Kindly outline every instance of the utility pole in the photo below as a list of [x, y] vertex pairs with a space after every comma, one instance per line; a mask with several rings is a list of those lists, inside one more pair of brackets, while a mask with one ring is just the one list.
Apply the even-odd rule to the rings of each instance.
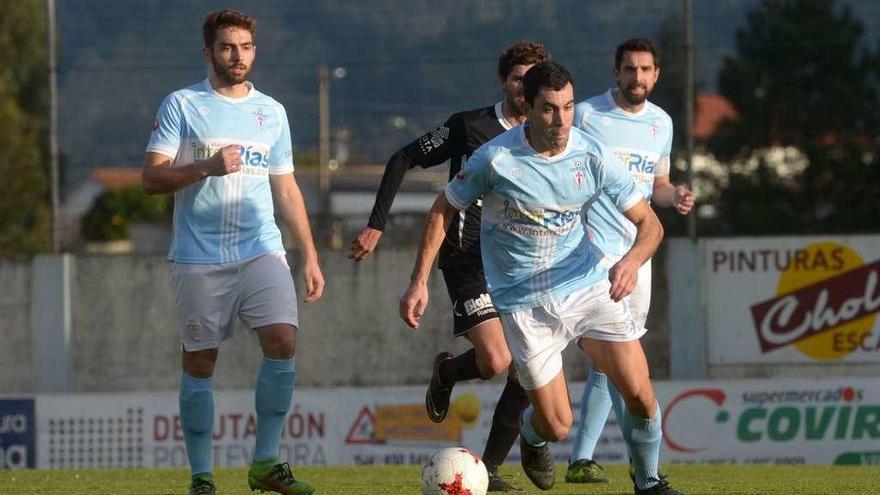
[[52, 221], [52, 234], [53, 252], [58, 255], [62, 249], [62, 240], [60, 196], [59, 150], [57, 137], [58, 129], [57, 59], [56, 18], [55, 0], [46, 0], [47, 24], [47, 36], [48, 58], [47, 64], [50, 100], [48, 137], [49, 141], [50, 176], [50, 186]]
[[330, 172], [329, 168], [330, 136], [329, 92], [330, 78], [330, 72], [328, 66], [320, 66], [318, 73], [319, 132], [318, 169], [319, 180], [318, 185], [321, 213], [321, 224], [320, 228], [322, 231], [328, 227], [327, 223], [330, 219]]
[[[686, 181], [689, 188], [693, 190], [694, 177], [693, 173], [694, 143], [693, 131], [694, 123], [694, 66], [693, 43], [693, 5], [692, 0], [684, 0], [684, 67], [685, 75], [684, 96], [686, 159]], [[696, 208], [687, 218], [687, 229], [689, 239], [695, 243], [697, 239], [697, 213]]]

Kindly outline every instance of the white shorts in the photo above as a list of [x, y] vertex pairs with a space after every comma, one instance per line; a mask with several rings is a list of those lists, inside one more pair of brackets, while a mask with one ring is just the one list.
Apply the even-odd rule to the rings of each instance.
[[193, 264], [173, 263], [172, 273], [178, 320], [182, 344], [185, 351], [196, 351], [218, 347], [221, 342], [231, 337], [236, 317], [240, 317], [252, 328], [281, 323], [298, 326], [298, 314], [295, 287], [284, 252], [271, 252], [245, 260], [220, 264]]
[[603, 281], [569, 295], [560, 301], [521, 311], [500, 314], [506, 339], [516, 368], [520, 383], [526, 390], [535, 390], [547, 385], [562, 369], [562, 352], [572, 340], [582, 337], [605, 341], [620, 342], [637, 340], [646, 332], [642, 326], [636, 326], [625, 301], [613, 302], [609, 296], [610, 282]]
[[[650, 306], [651, 298], [652, 272], [650, 259], [640, 267], [637, 273], [637, 282], [636, 286], [630, 294], [625, 299], [629, 305], [630, 311], [635, 321], [636, 327], [645, 326]], [[605, 257], [600, 261], [600, 265], [609, 270], [621, 257], [617, 256], [605, 255]]]

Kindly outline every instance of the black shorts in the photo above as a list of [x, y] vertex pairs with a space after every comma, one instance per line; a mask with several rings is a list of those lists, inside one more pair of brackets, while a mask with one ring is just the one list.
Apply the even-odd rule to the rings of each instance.
[[450, 298], [453, 304], [454, 336], [460, 336], [481, 323], [499, 316], [489, 296], [482, 265], [478, 263], [456, 264], [448, 263], [441, 268]]

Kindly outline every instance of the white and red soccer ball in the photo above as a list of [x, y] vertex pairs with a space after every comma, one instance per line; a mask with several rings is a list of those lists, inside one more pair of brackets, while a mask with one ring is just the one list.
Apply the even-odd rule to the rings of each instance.
[[433, 454], [427, 461], [423, 467], [421, 478], [421, 491], [423, 495], [485, 495], [488, 487], [488, 474], [485, 466], [479, 456], [467, 449], [462, 447], [444, 448]]

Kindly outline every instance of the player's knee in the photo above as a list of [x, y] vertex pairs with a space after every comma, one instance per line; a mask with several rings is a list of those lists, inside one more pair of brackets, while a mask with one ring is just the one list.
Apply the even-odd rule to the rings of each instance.
[[207, 378], [212, 377], [216, 361], [216, 354], [204, 352], [188, 352], [183, 354], [182, 366], [184, 371], [189, 375], [196, 378]]
[[296, 348], [296, 337], [292, 335], [280, 335], [269, 339], [265, 339], [263, 343], [263, 352], [265, 356], [274, 359], [289, 359], [294, 357]]
[[485, 379], [489, 379], [499, 375], [507, 371], [511, 363], [511, 358], [509, 353], [503, 352], [495, 352], [488, 354], [481, 359], [478, 359], [477, 364], [481, 377]]
[[649, 386], [648, 388], [639, 390], [630, 397], [625, 399], [626, 405], [629, 412], [637, 417], [648, 418], [653, 414], [656, 407], [656, 399], [651, 388]]

